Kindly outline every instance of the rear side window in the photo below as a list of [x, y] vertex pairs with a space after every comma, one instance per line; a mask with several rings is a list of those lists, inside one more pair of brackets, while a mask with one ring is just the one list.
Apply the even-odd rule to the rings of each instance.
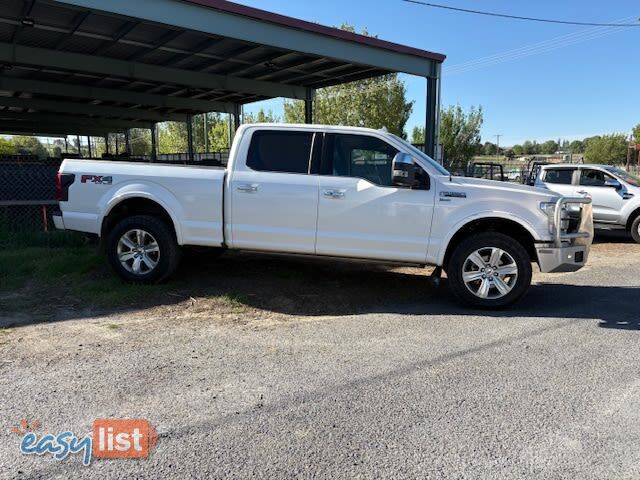
[[545, 172], [544, 182], [555, 184], [559, 184], [572, 185], [572, 180], [573, 174], [575, 170], [573, 169], [550, 169]]
[[304, 174], [308, 173], [313, 137], [313, 132], [273, 131], [258, 131], [253, 134], [248, 155], [247, 166], [256, 171], [277, 172]]

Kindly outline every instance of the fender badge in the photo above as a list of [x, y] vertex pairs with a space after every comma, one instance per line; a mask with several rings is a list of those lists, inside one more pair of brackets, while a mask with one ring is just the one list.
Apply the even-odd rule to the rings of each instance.
[[467, 194], [463, 192], [442, 191], [440, 193], [440, 197], [443, 198], [467, 198]]

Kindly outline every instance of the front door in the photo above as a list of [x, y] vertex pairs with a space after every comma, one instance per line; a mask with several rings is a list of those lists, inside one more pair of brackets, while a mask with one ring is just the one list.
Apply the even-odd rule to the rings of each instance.
[[308, 174], [314, 136], [314, 132], [304, 131], [280, 131], [260, 130], [253, 133], [245, 165], [238, 165], [231, 174], [229, 183], [230, 205], [230, 244], [233, 248], [300, 253], [315, 253], [315, 242], [318, 202], [318, 178]]
[[326, 134], [324, 140], [319, 185], [318, 225], [316, 251], [320, 255], [324, 255], [404, 261], [422, 263], [426, 262], [426, 256], [434, 205], [434, 190], [415, 190], [392, 186], [392, 161], [398, 150], [378, 137], [363, 135], [339, 134]]
[[607, 180], [615, 180], [613, 177], [600, 170], [586, 168], [582, 168], [577, 193], [581, 194], [585, 193], [592, 197], [593, 213], [593, 217], [596, 222], [614, 223], [619, 220], [624, 201], [624, 192], [606, 184]]

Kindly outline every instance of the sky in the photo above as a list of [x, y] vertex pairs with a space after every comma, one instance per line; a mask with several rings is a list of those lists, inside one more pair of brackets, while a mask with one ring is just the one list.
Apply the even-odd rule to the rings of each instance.
[[[415, 5], [398, 0], [323, 0], [319, 2], [282, 0], [235, 0], [239, 3], [330, 26], [349, 23], [359, 31], [365, 28], [382, 39], [448, 55], [443, 67], [442, 105], [482, 106], [485, 114], [481, 140], [495, 142], [495, 135], [501, 135], [499, 144], [507, 146], [529, 140], [542, 141], [561, 138], [571, 140], [607, 133], [628, 133], [640, 120], [640, 27], [619, 28], [555, 25], [473, 15]], [[522, 0], [434, 0], [434, 2], [458, 7], [524, 16], [597, 23], [640, 23], [640, 3], [636, 0], [538, 0], [534, 2]], [[414, 110], [406, 129], [409, 133], [415, 125], [424, 125], [426, 80], [403, 74], [409, 99], [415, 101]], [[281, 115], [283, 100], [275, 99], [245, 108], [249, 112], [264, 107]]]

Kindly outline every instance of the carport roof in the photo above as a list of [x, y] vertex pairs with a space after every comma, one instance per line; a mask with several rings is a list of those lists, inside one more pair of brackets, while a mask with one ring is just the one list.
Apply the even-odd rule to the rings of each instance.
[[443, 55], [392, 43], [220, 0], [2, 0], [0, 13], [0, 131], [32, 131], [57, 133], [67, 125], [74, 134], [90, 119], [98, 120], [86, 130], [112, 131], [169, 120], [184, 121], [187, 115], [212, 111], [232, 113], [237, 110], [237, 105], [277, 97], [308, 99], [314, 89], [397, 72], [437, 78]]

